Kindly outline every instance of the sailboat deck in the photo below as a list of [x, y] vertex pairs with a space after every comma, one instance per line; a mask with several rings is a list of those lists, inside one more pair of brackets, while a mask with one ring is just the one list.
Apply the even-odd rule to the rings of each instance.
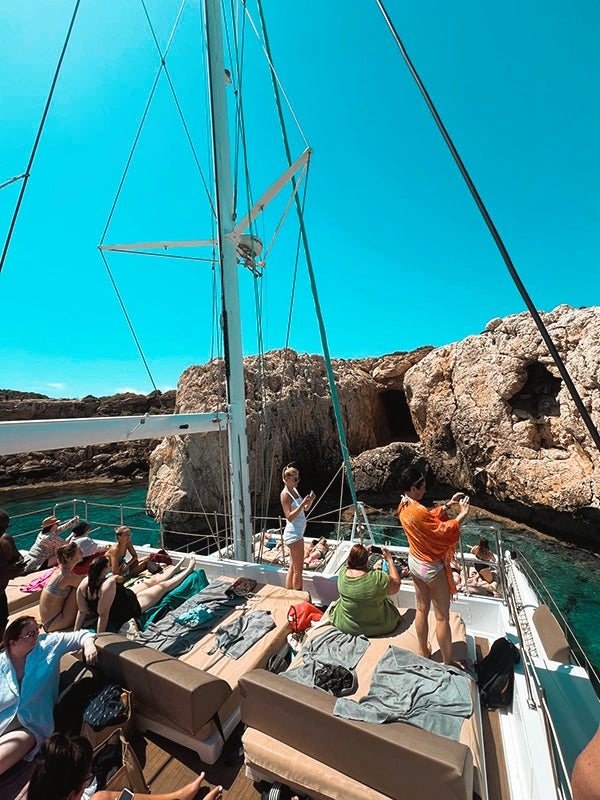
[[223, 753], [213, 765], [203, 765], [195, 753], [154, 733], [148, 732], [143, 736], [139, 733], [133, 742], [134, 748], [143, 767], [144, 776], [153, 794], [173, 791], [195, 779], [202, 770], [206, 773], [205, 783], [208, 787], [201, 791], [198, 798], [202, 798], [208, 789], [220, 785], [224, 787], [224, 796], [242, 800], [260, 800], [261, 796], [260, 784], [255, 784], [246, 776], [240, 738], [242, 726], [240, 727], [229, 740]]

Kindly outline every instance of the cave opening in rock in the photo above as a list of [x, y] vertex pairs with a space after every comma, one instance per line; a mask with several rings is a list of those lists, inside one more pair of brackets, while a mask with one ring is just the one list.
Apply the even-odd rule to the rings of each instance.
[[[387, 437], [388, 441], [419, 442], [419, 438], [413, 424], [408, 403], [404, 391], [398, 390], [390, 390], [383, 392], [380, 396], [384, 412], [388, 436]], [[384, 444], [388, 442], [380, 442], [380, 444]]]
[[560, 405], [557, 399], [561, 386], [561, 379], [552, 375], [545, 365], [535, 362], [527, 366], [527, 379], [524, 386], [509, 401], [512, 410], [516, 415], [537, 418], [545, 416], [560, 416]]

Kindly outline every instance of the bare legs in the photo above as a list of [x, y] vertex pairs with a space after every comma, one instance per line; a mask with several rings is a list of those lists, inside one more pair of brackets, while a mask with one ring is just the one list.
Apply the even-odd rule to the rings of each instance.
[[[194, 800], [201, 788], [201, 784], [205, 776], [203, 771], [195, 780], [178, 790], [173, 792], [162, 794], [140, 794], [136, 792], [135, 796], [136, 800]], [[94, 794], [90, 800], [118, 800], [121, 792], [115, 792], [103, 790]], [[223, 790], [221, 786], [217, 786], [211, 790], [205, 795], [203, 795], [202, 800], [221, 800]]]
[[191, 573], [194, 569], [195, 563], [193, 558], [190, 558], [188, 565], [185, 570], [179, 572], [181, 565], [181, 561], [146, 581], [136, 584], [132, 587], [138, 598], [142, 611], [144, 611], [160, 601], [164, 595], [182, 583]]
[[4, 773], [18, 762], [22, 758], [30, 752], [36, 743], [35, 737], [25, 729], [17, 729], [0, 735], [0, 774]]
[[419, 655], [425, 658], [431, 658], [431, 648], [428, 642], [428, 617], [431, 600], [427, 583], [413, 575], [413, 580], [415, 588], [416, 600], [415, 630], [418, 642]]
[[304, 539], [302, 538], [288, 545], [289, 553], [289, 567], [286, 579], [286, 589], [302, 590], [302, 574], [304, 555]]
[[449, 621], [450, 597], [445, 571], [441, 570], [428, 584], [413, 575], [417, 604], [417, 609], [415, 619], [415, 626], [419, 649], [419, 654], [426, 658], [431, 657], [431, 648], [427, 640], [428, 634], [428, 615], [431, 602], [433, 604], [436, 622], [436, 636], [442, 655], [443, 663], [464, 668], [464, 664], [455, 660], [452, 654], [452, 642]]

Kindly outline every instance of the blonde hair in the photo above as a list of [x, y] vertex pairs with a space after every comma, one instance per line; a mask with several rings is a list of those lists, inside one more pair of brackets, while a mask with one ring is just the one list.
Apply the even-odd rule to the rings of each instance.
[[124, 525], [123, 525], [115, 527], [115, 532], [116, 536], [119, 536], [127, 532], [131, 535], [131, 531], [129, 527]]
[[61, 566], [66, 566], [70, 559], [74, 557], [76, 553], [80, 546], [74, 542], [72, 542], [58, 547], [56, 551], [56, 556], [58, 561]]
[[292, 474], [298, 474], [299, 476], [299, 470], [294, 466], [292, 464], [288, 464], [282, 471], [282, 479], [284, 480]]

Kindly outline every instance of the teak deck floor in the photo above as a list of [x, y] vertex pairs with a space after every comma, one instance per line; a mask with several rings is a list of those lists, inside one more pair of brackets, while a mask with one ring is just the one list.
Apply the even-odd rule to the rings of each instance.
[[[486, 767], [489, 800], [510, 800], [510, 792], [507, 774], [506, 763], [499, 722], [498, 710], [489, 710], [482, 706], [482, 721]], [[490, 646], [487, 639], [476, 637], [476, 653], [478, 661], [489, 653]]]
[[202, 770], [206, 773], [206, 787], [198, 795], [199, 800], [203, 798], [209, 789], [219, 785], [223, 786], [225, 798], [233, 800], [260, 800], [263, 786], [256, 785], [246, 776], [240, 739], [242, 726], [229, 739], [220, 757], [214, 765], [204, 765], [194, 752], [148, 731], [144, 736], [138, 734], [132, 743], [143, 768], [145, 778], [153, 794], [175, 791], [195, 779]]

